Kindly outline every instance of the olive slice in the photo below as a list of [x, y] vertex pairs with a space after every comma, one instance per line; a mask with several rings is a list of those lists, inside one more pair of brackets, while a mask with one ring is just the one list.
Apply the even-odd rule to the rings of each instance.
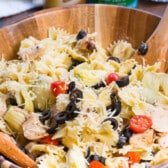
[[51, 112], [49, 111], [45, 112], [41, 115], [43, 116], [39, 116], [39, 120], [42, 122], [44, 122], [46, 120], [50, 119], [51, 115]]
[[118, 57], [110, 56], [107, 60], [107, 61], [112, 60], [118, 63], [120, 63], [121, 62], [119, 58]]
[[114, 101], [118, 99], [117, 94], [118, 93], [113, 92], [110, 94], [110, 98]]
[[80, 30], [76, 37], [77, 40], [83, 39], [86, 35], [87, 37], [87, 33], [83, 30]]
[[107, 107], [107, 111], [108, 110], [112, 111], [110, 112], [113, 113], [113, 116], [116, 116], [120, 114], [121, 110], [121, 103], [122, 102], [118, 101], [116, 102], [115, 102], [111, 105]]
[[117, 80], [116, 81], [116, 82], [119, 87], [123, 87], [129, 84], [129, 77], [127, 76], [125, 76]]
[[118, 121], [116, 119], [112, 118], [107, 118], [102, 122], [110, 121], [112, 126], [113, 126], [113, 130], [116, 130], [118, 127]]
[[131, 136], [132, 136], [133, 132], [128, 126], [127, 128], [123, 129], [122, 134], [127, 138], [127, 142]]
[[69, 103], [66, 108], [67, 118], [68, 119], [72, 119], [76, 117], [77, 117], [78, 113], [75, 113], [75, 111], [79, 111], [79, 110], [76, 106], [75, 102], [73, 101]]
[[88, 162], [90, 162], [94, 160], [96, 160], [104, 164], [105, 166], [105, 158], [101, 156], [97, 155], [90, 155], [89, 160], [88, 158]]
[[76, 66], [84, 62], [82, 61], [72, 59], [72, 63], [68, 70], [70, 71], [71, 70]]
[[15, 98], [14, 97], [10, 97], [9, 99], [10, 105], [12, 105], [17, 106], [17, 102]]
[[58, 124], [55, 124], [55, 125], [48, 129], [47, 128], [47, 133], [50, 134], [51, 134], [55, 133], [58, 129]]
[[99, 161], [105, 165], [105, 158], [101, 156], [99, 157]]
[[85, 158], [88, 159], [89, 159], [91, 152], [90, 146], [89, 148], [88, 146], [87, 152]]
[[68, 147], [64, 146], [63, 150], [66, 152], [68, 152], [69, 148], [68, 150]]
[[68, 93], [72, 92], [73, 88], [74, 90], [76, 85], [74, 81], [73, 81], [69, 83], [68, 88]]
[[142, 42], [139, 46], [138, 49], [138, 54], [141, 55], [145, 55], [146, 54], [148, 50], [148, 46], [147, 43]]
[[122, 102], [118, 101], [113, 103], [115, 104], [112, 106], [114, 106], [113, 115], [114, 116], [116, 116], [120, 114], [121, 110], [121, 103]]
[[55, 120], [57, 124], [64, 124], [67, 119], [67, 113], [65, 112], [59, 112], [61, 113], [57, 113], [55, 117]]
[[87, 41], [87, 46], [85, 47], [89, 50], [93, 50], [97, 48], [96, 47], [94, 43], [90, 41]]
[[75, 89], [71, 92], [69, 96], [71, 101], [77, 102], [81, 101], [79, 100], [83, 98], [83, 94], [82, 91], [76, 88], [77, 89]]
[[118, 148], [122, 148], [126, 143], [127, 142], [127, 138], [124, 136], [120, 136], [118, 141], [117, 146]]
[[75, 103], [74, 102], [70, 102], [67, 106], [66, 108], [66, 112], [68, 115], [73, 113], [77, 108]]
[[98, 89], [102, 87], [103, 87], [107, 86], [103, 83], [105, 82], [100, 81], [102, 82], [97, 83], [97, 84], [92, 86], [92, 88], [97, 89]]
[[91, 161], [96, 160], [98, 161], [99, 160], [99, 156], [97, 155], [90, 155], [90, 157], [88, 159], [89, 164]]

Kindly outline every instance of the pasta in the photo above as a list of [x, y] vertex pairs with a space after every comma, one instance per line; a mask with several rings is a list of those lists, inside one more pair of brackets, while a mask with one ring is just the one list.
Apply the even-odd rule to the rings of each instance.
[[[1, 106], [6, 107], [0, 114], [0, 131], [13, 136], [17, 144], [25, 146], [29, 156], [35, 160], [38, 168], [88, 168], [91, 162], [95, 156], [101, 157], [105, 161], [99, 160], [106, 168], [144, 168], [156, 165], [168, 159], [168, 143], [166, 143], [168, 135], [167, 129], [164, 129], [161, 122], [162, 118], [157, 111], [162, 111], [167, 118], [168, 92], [167, 88], [168, 82], [168, 78], [167, 74], [158, 72], [160, 65], [158, 62], [153, 65], [140, 65], [131, 57], [135, 51], [129, 42], [123, 41], [114, 42], [105, 50], [95, 42], [95, 33], [86, 33], [80, 40], [76, 37], [80, 34], [70, 34], [63, 29], [49, 28], [48, 38], [41, 40], [29, 37], [22, 41], [18, 52], [18, 60], [0, 61], [0, 99], [5, 100]], [[123, 132], [125, 128], [130, 130], [129, 122], [131, 118], [138, 115], [150, 117], [155, 122], [147, 131], [139, 133], [133, 131], [131, 135], [122, 145]], [[128, 152], [137, 152], [141, 161], [130, 164], [129, 157], [125, 157]], [[124, 84], [117, 79], [107, 84], [107, 78], [111, 73], [124, 80]], [[49, 141], [41, 142], [48, 136], [52, 137]], [[58, 82], [62, 86], [52, 90]], [[20, 134], [22, 141], [18, 141]], [[12, 123], [17, 119], [17, 123]], [[56, 141], [59, 144], [55, 145]], [[167, 119], [163, 122], [166, 123]]]

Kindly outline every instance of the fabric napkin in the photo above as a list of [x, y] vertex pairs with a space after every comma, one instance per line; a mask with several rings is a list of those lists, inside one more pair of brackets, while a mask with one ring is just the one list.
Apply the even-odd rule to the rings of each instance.
[[43, 0], [0, 0], [0, 18], [2, 18], [13, 15], [23, 12], [27, 10], [29, 10], [43, 5]]

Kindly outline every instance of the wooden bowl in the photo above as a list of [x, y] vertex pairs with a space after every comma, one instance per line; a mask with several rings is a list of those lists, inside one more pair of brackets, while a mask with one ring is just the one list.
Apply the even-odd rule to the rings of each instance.
[[32, 15], [25, 19], [8, 26], [4, 27], [0, 29], [0, 55], [7, 59], [12, 59], [17, 57], [16, 53], [17, 53], [21, 40], [31, 35], [38, 39], [42, 39], [47, 37], [47, 32], [49, 27], [53, 26], [65, 29], [71, 33], [78, 33], [81, 29], [88, 30], [88, 29], [92, 32], [96, 31], [98, 35], [96, 40], [101, 43], [103, 47], [107, 47], [112, 41], [122, 39], [126, 40], [132, 43], [133, 47], [137, 47], [142, 41], [146, 41], [152, 33], [160, 21], [160, 17], [139, 10], [110, 5], [103, 5], [99, 4], [93, 5], [82, 4], [82, 5], [71, 6], [67, 7], [53, 8], [43, 10]]

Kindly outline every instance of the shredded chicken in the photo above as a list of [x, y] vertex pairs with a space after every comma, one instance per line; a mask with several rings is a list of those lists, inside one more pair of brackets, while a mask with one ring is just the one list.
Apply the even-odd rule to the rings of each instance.
[[154, 132], [151, 128], [150, 130], [148, 130], [143, 133], [133, 134], [133, 135], [130, 139], [129, 143], [132, 145], [147, 146], [148, 146], [152, 145], [153, 141]]
[[23, 132], [25, 137], [30, 140], [35, 140], [43, 137], [49, 135], [46, 132], [46, 130], [44, 126], [44, 124], [43, 126], [39, 119], [39, 114], [32, 113], [28, 119], [24, 122], [22, 126], [23, 128]]
[[5, 114], [7, 110], [7, 106], [6, 102], [4, 98], [0, 97], [0, 117], [1, 117]]
[[159, 144], [161, 148], [167, 148], [168, 146], [168, 133], [163, 134], [162, 136], [160, 136], [158, 140], [158, 144]]
[[153, 124], [152, 128], [157, 131], [160, 132], [168, 132], [168, 126], [167, 128], [168, 120], [168, 107], [164, 106], [165, 107], [158, 106], [157, 107], [152, 110], [154, 111], [151, 111], [151, 115], [153, 123]]
[[27, 60], [31, 61], [40, 57], [44, 51], [44, 47], [41, 45], [36, 45], [31, 47], [23, 49], [20, 51], [19, 50], [19, 54], [21, 58], [23, 61], [27, 61]]

